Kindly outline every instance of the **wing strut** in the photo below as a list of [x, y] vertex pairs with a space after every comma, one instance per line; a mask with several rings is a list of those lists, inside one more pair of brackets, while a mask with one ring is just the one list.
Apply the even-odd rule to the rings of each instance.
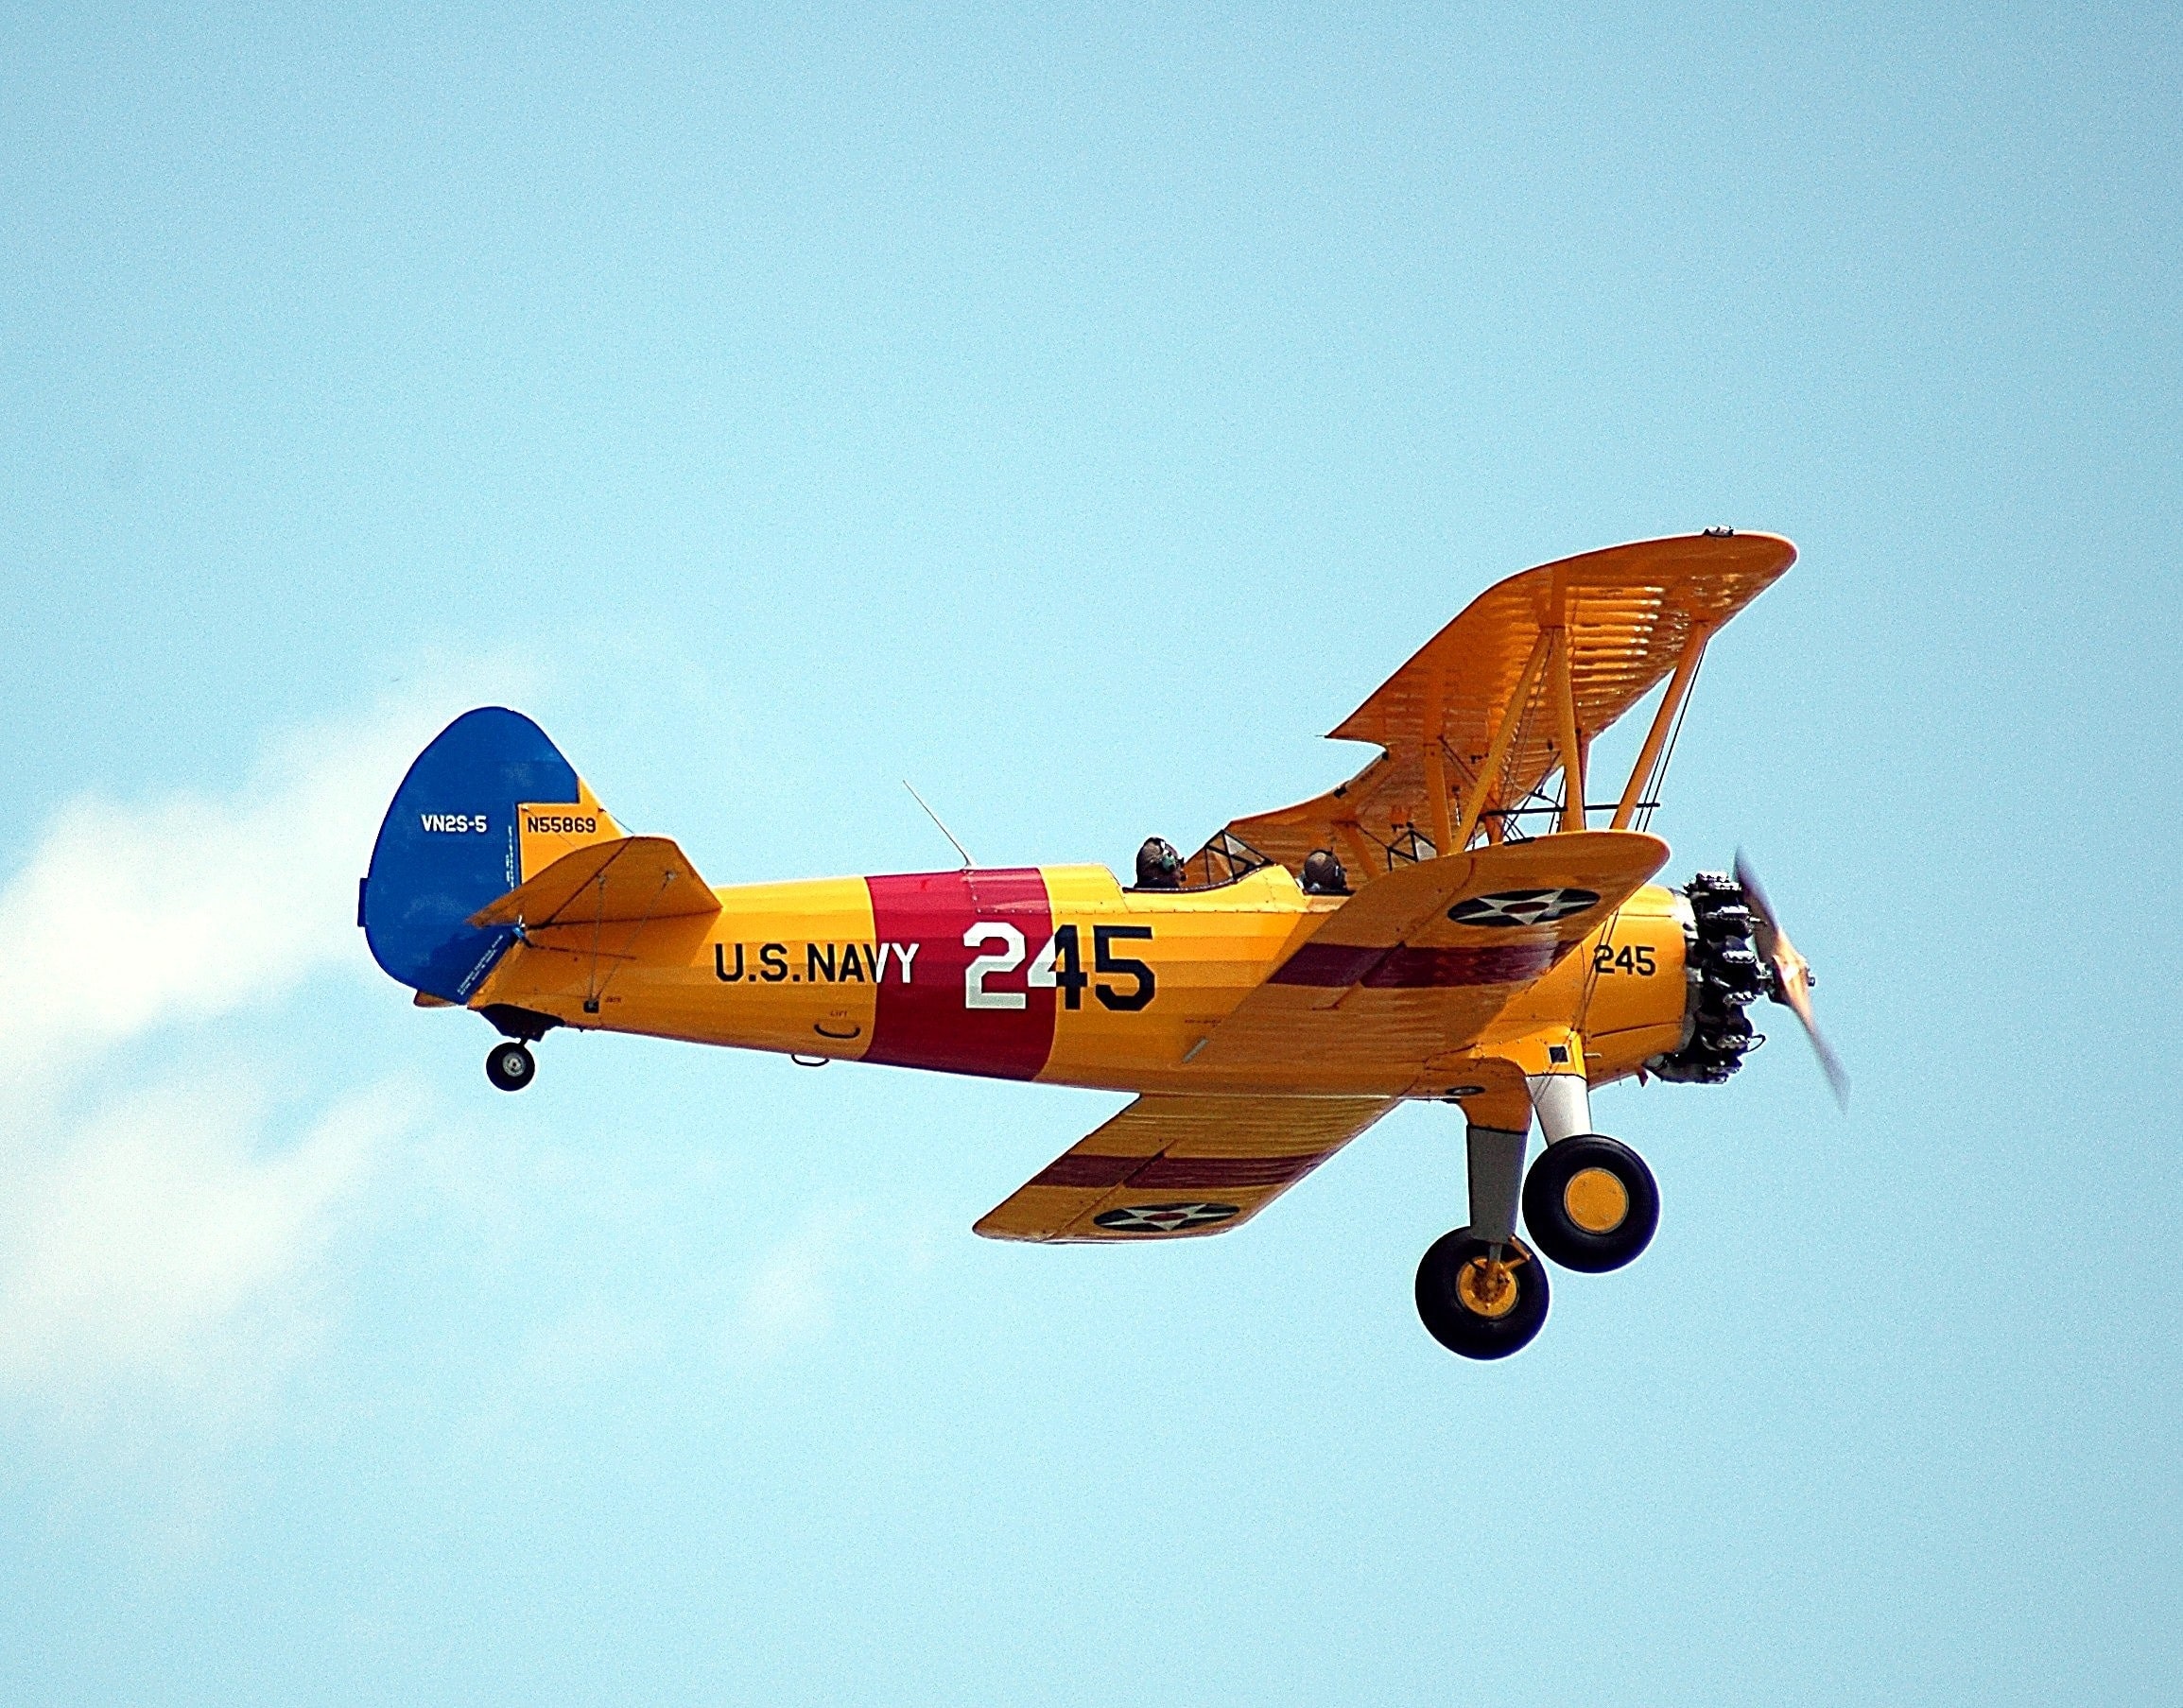
[[1693, 623], [1690, 632], [1620, 800], [1611, 827], [1618, 830], [1629, 829], [1640, 801], [1646, 793], [1668, 735], [1694, 681], [1711, 630], [1707, 625]]
[[1516, 687], [1503, 709], [1489, 748], [1464, 801], [1462, 819], [1445, 853], [1457, 853], [1466, 848], [1485, 806], [1491, 787], [1499, 775], [1552, 643], [1553, 630], [1542, 630]]
[[1448, 791], [1442, 736], [1436, 732], [1423, 747], [1423, 761], [1434, 849], [1437, 855], [1456, 852], [1451, 832]]
[[1553, 688], [1565, 797], [1560, 827], [1563, 832], [1582, 831], [1585, 827], [1585, 740], [1578, 727], [1572, 681], [1574, 647], [1567, 626], [1553, 631]]

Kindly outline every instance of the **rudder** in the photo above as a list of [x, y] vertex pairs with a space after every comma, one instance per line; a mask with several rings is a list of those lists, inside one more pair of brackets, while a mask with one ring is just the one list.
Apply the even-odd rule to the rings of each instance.
[[[382, 823], [359, 900], [359, 918], [375, 961], [397, 981], [446, 1002], [463, 1004], [514, 937], [511, 927], [473, 927], [469, 918], [525, 881], [527, 861], [535, 868], [540, 839], [565, 844], [621, 835], [546, 733], [529, 717], [503, 707], [483, 707], [467, 712], [448, 725], [412, 763]], [[555, 836], [526, 837], [518, 809], [542, 803], [565, 804], [567, 811], [550, 820]]]

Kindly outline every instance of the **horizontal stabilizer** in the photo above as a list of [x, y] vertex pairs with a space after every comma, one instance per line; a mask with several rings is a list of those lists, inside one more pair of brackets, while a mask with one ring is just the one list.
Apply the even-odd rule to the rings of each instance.
[[574, 924], [627, 923], [715, 915], [721, 906], [714, 892], [671, 838], [635, 837], [591, 844], [561, 857], [537, 875], [473, 916], [469, 923], [476, 926], [521, 924], [528, 928]]

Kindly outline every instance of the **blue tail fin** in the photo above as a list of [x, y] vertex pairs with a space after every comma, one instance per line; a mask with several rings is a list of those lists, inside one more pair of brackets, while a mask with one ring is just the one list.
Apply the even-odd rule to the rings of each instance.
[[470, 917], [524, 881], [516, 808], [519, 803], [578, 802], [580, 786], [578, 775], [537, 725], [518, 712], [491, 706], [465, 713], [441, 733], [413, 762], [380, 827], [358, 910], [373, 958], [390, 975], [420, 992], [453, 1003], [463, 1004], [515, 935], [509, 926], [474, 928]]

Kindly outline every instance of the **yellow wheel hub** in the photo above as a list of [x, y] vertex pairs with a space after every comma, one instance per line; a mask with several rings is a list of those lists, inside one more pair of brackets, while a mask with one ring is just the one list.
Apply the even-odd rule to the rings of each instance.
[[1564, 1186], [1563, 1200], [1566, 1213], [1575, 1226], [1594, 1235], [1613, 1233], [1627, 1218], [1631, 1197], [1625, 1184], [1612, 1170], [1593, 1165], [1577, 1171]]
[[1461, 1302], [1469, 1312], [1491, 1320], [1509, 1315], [1518, 1302], [1520, 1288], [1510, 1264], [1481, 1255], [1463, 1265], [1456, 1277], [1456, 1291]]

